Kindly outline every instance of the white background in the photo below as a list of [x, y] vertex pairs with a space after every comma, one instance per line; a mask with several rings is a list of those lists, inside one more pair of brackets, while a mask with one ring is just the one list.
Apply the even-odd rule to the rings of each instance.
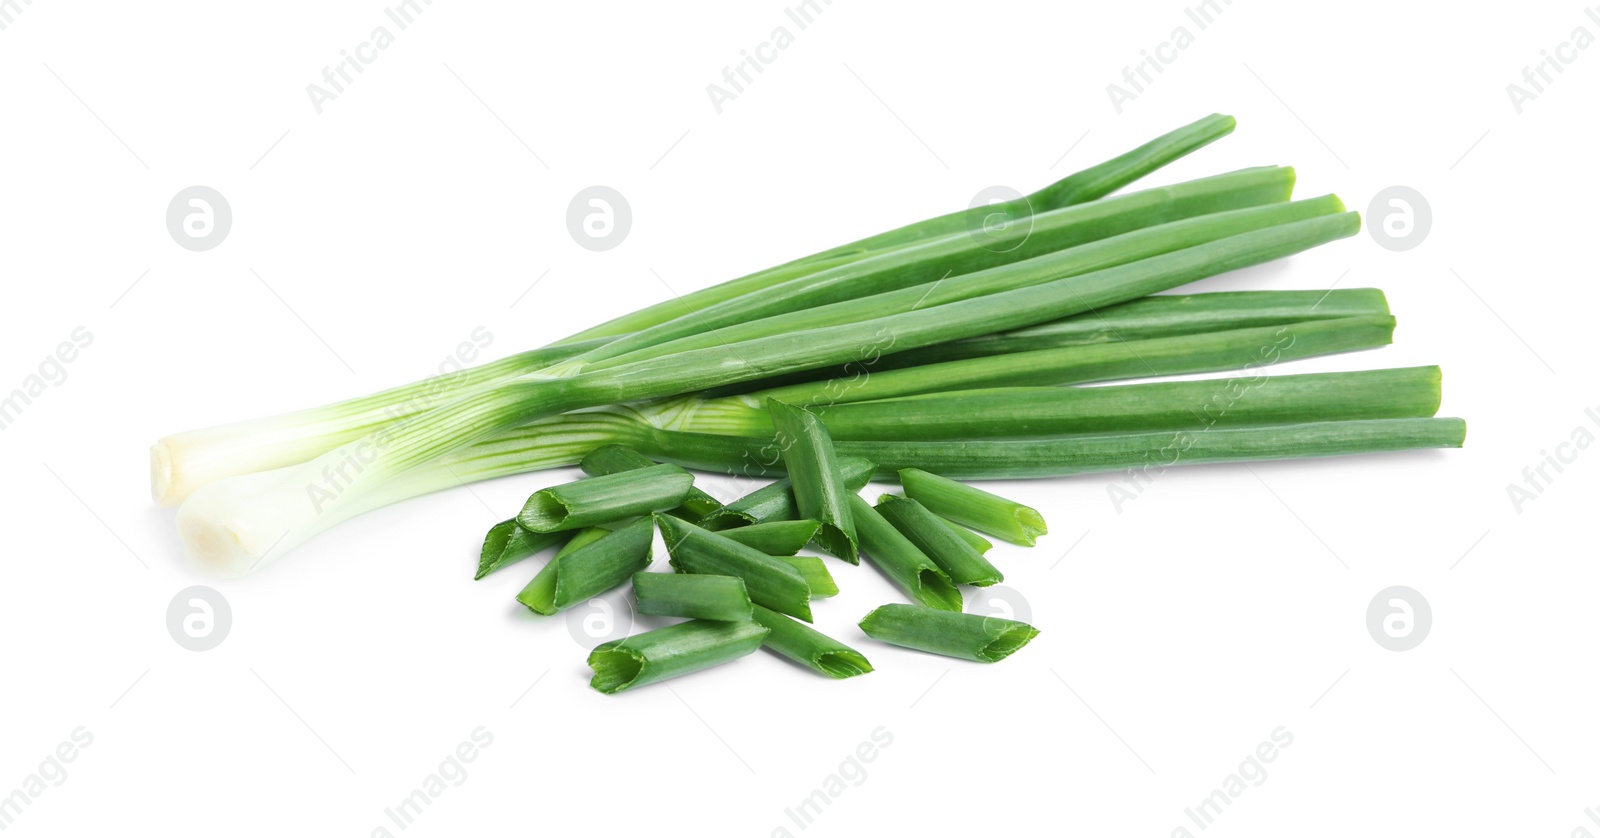
[[[1538, 499], [1515, 510], [1505, 488], [1581, 425], [1600, 398], [1592, 366], [1598, 49], [1587, 49], [1518, 116], [1505, 88], [1588, 20], [1578, 2], [1510, 5], [1233, 3], [1203, 32], [1174, 3], [937, 5], [835, 1], [719, 116], [705, 88], [786, 20], [781, 3], [559, 5], [436, 2], [319, 115], [305, 89], [385, 20], [382, 3], [31, 3], [0, 30], [0, 216], [5, 298], [0, 392], [19, 385], [79, 325], [94, 341], [0, 437], [6, 546], [0, 579], [0, 794], [9, 793], [79, 725], [95, 738], [5, 834], [369, 835], [394, 806], [480, 725], [494, 740], [407, 834], [662, 829], [704, 835], [881, 834], [881, 830], [1168, 835], [1255, 747], [1283, 725], [1294, 741], [1206, 832], [1219, 835], [1570, 835], [1600, 801], [1592, 641], [1599, 629], [1593, 521], [1600, 453], [1582, 452]], [[1028, 191], [1214, 110], [1239, 117], [1237, 134], [1151, 178], [1157, 184], [1258, 164], [1295, 164], [1304, 196], [1336, 191], [1356, 210], [1394, 183], [1417, 188], [1433, 206], [1433, 232], [1415, 251], [1393, 254], [1363, 234], [1269, 267], [1203, 283], [1203, 289], [1382, 287], [1400, 321], [1393, 348], [1296, 364], [1293, 371], [1442, 364], [1445, 414], [1470, 420], [1465, 450], [1173, 471], [1118, 514], [1098, 476], [1004, 486], [1046, 513], [1053, 531], [1035, 550], [1001, 546], [992, 554], [1044, 633], [1016, 657], [989, 667], [888, 648], [862, 637], [854, 621], [899, 593], [869, 568], [834, 567], [844, 593], [818, 607], [818, 626], [867, 653], [878, 672], [832, 683], [763, 652], [721, 669], [609, 699], [587, 688], [586, 654], [560, 619], [534, 620], [511, 600], [537, 562], [471, 582], [481, 531], [566, 472], [515, 477], [394, 506], [340, 527], [252, 578], [219, 582], [183, 564], [168, 511], [148, 502], [145, 446], [164, 433], [335, 400], [428, 375], [481, 325], [494, 358], [747, 271], [957, 207], [995, 183]], [[1413, 652], [1386, 652], [1367, 635], [1363, 616], [1374, 593], [1395, 583], [1416, 587], [1433, 605], [1432, 634]], [[594, 183], [618, 188], [634, 208], [631, 237], [606, 254], [579, 249], [564, 226], [568, 199]], [[233, 632], [209, 653], [180, 649], [163, 625], [169, 599], [190, 584], [213, 584], [232, 602]], [[194, 183], [216, 187], [233, 206], [233, 232], [209, 253], [179, 249], [163, 226], [168, 200]], [[880, 727], [894, 738], [807, 830], [785, 817]], [[1116, 113], [1105, 87], [1184, 24], [1196, 37], [1146, 92]]]

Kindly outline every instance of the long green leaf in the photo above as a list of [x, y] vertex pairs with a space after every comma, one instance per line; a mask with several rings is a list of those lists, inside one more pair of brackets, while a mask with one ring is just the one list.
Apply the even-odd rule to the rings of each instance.
[[587, 370], [596, 371], [651, 358], [782, 334], [865, 321], [881, 315], [931, 307], [1017, 289], [1126, 264], [1266, 228], [1344, 212], [1343, 203], [1333, 196], [1202, 215], [1099, 239], [1081, 245], [1033, 254], [1030, 258], [971, 272], [952, 274], [949, 268], [930, 272], [923, 282], [906, 287], [882, 288], [882, 284], [858, 283], [843, 284], [854, 296], [829, 303], [821, 302], [799, 310], [779, 311], [764, 317], [729, 318], [730, 326], [691, 332], [680, 338], [621, 355], [609, 354], [621, 344], [603, 347], [570, 362], [575, 365], [599, 355], [605, 358], [587, 365]]
[[1295, 323], [1126, 342], [1083, 345], [999, 355], [893, 370], [870, 376], [846, 388], [830, 388], [825, 384], [801, 384], [722, 399], [702, 405], [695, 415], [697, 421], [712, 421], [724, 403], [753, 407], [770, 398], [799, 403], [829, 405], [971, 389], [1093, 383], [1113, 380], [1264, 367], [1315, 356], [1380, 347], [1391, 343], [1395, 322], [1389, 315]]
[[[1017, 229], [1011, 242], [991, 243], [966, 231], [779, 284], [763, 292], [692, 311], [676, 319], [589, 350], [571, 361], [597, 370], [679, 352], [845, 322], [865, 311], [905, 309], [941, 303], [1127, 263], [1268, 226], [1344, 211], [1342, 203], [1332, 196], [1286, 204], [1294, 179], [1291, 168], [1263, 167], [1158, 188], [1032, 217], [1030, 225]], [[1007, 272], [1008, 285], [996, 285], [992, 269], [1027, 262], [1034, 272]]]
[[[1159, 473], [1170, 467], [1208, 463], [1336, 456], [1427, 448], [1460, 448], [1467, 432], [1464, 421], [1456, 418], [1415, 418], [1313, 423], [1290, 425], [1004, 439], [977, 439], [957, 441], [840, 441], [835, 444], [842, 455], [871, 454], [877, 462], [876, 476], [892, 480], [899, 469], [916, 467], [957, 479], [1011, 479], [1134, 470], [1145, 473]], [[749, 452], [767, 444], [765, 439], [673, 432], [637, 425], [615, 429], [655, 456], [695, 469], [722, 471], [747, 465]]]
[[[414, 490], [394, 479], [429, 461], [538, 418], [585, 408], [675, 395], [786, 372], [846, 362], [877, 342], [879, 351], [912, 348], [1040, 323], [1167, 289], [1214, 274], [1264, 262], [1355, 233], [1360, 223], [1350, 212], [1268, 228], [1122, 266], [1024, 288], [800, 334], [786, 334], [710, 349], [690, 351], [593, 373], [508, 384], [432, 411], [353, 444], [368, 454], [364, 469], [334, 492], [308, 493], [305, 487], [321, 485], [350, 456], [340, 449], [263, 480], [244, 478], [216, 482], [192, 497], [178, 518], [190, 556], [227, 572], [247, 572], [338, 522]], [[271, 520], [261, 520], [262, 510], [270, 510]]]
[[[777, 283], [833, 265], [846, 264], [870, 254], [972, 229], [973, 213], [970, 209], [942, 215], [844, 245], [654, 305], [585, 330], [566, 339], [562, 344], [631, 333], [681, 316], [685, 308], [694, 312], [742, 295], [758, 293]], [[1001, 210], [1014, 220], [1034, 213], [1097, 200], [1230, 133], [1236, 125], [1232, 117], [1215, 113], [1166, 134], [1113, 159], [1071, 175]]]
[[[1437, 411], [1440, 401], [1440, 371], [1436, 366], [1351, 372], [1264, 376], [1265, 359], [1256, 368], [1227, 378], [1177, 382], [1163, 381], [1102, 387], [1036, 386], [959, 390], [815, 408], [836, 440], [919, 440], [1017, 437], [1276, 424], [1363, 419], [1429, 417]], [[673, 429], [754, 436], [769, 432], [770, 418], [761, 410], [724, 403]], [[1282, 351], [1270, 356], [1282, 363]]]
[[864, 372], [876, 376], [894, 370], [959, 360], [1091, 344], [1118, 343], [1282, 325], [1307, 321], [1357, 317], [1387, 317], [1390, 313], [1384, 293], [1376, 289], [1335, 289], [1328, 291], [1267, 290], [1152, 296], [1074, 315], [1047, 323], [880, 356], [867, 369], [861, 364], [816, 369], [708, 391], [703, 397], [708, 399], [811, 382], [858, 379]]

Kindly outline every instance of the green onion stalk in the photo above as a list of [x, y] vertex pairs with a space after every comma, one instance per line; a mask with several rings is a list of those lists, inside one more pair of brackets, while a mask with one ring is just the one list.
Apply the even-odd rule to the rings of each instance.
[[933, 283], [974, 296], [989, 290], [966, 283], [948, 283], [949, 279], [1057, 253], [1071, 253], [1069, 261], [1038, 263], [1057, 277], [1127, 262], [1275, 223], [1344, 209], [1327, 206], [1329, 198], [1301, 204], [1297, 213], [1286, 217], [1278, 205], [1288, 200], [1295, 182], [1292, 168], [1263, 167], [1147, 190], [1031, 217], [1029, 225], [1016, 225], [998, 242], [963, 233], [949, 235], [778, 284], [755, 294], [737, 297], [590, 349], [556, 366], [561, 371], [612, 359], [612, 365], [722, 343], [732, 343], [763, 331], [762, 319], [810, 309], [812, 322], [835, 324], [845, 322], [840, 315], [860, 312], [855, 300], [899, 290], [907, 305], [939, 303], [924, 298]]
[[[874, 360], [869, 369], [874, 375], [902, 368], [1070, 346], [1115, 343], [1283, 325], [1307, 321], [1390, 315], [1385, 297], [1379, 289], [1336, 289], [1332, 290], [1214, 292], [1184, 295], [1156, 295], [1036, 326], [885, 355]], [[861, 363], [798, 373], [707, 393], [710, 398], [833, 379], [853, 380], [860, 377]]]
[[[1113, 199], [1080, 214], [1064, 213], [1072, 207], [1088, 204], [1231, 132], [1231, 117], [1213, 115], [1170, 133], [1124, 155], [1068, 177], [1003, 209], [1011, 221], [1008, 235], [1024, 239], [1014, 248], [1012, 238], [995, 244], [972, 235], [973, 210], [941, 216], [710, 287], [613, 320], [546, 347], [351, 400], [289, 413], [174, 434], [158, 441], [151, 449], [152, 494], [159, 505], [176, 505], [201, 485], [218, 479], [268, 470], [306, 461], [398, 422], [508, 381], [540, 373], [627, 337], [631, 350], [647, 346], [652, 337], [628, 337], [637, 332], [681, 335], [704, 329], [699, 312], [715, 307], [737, 314], [736, 301], [760, 304], [768, 314], [783, 308], [767, 300], [779, 297], [800, 306], [820, 293], [865, 294], [886, 284], [922, 281], [932, 269], [954, 273], [1028, 258], [1051, 244], [1064, 246], [1197, 214], [1286, 200], [1294, 178], [1291, 170], [1267, 167]], [[832, 278], [834, 292], [820, 291], [810, 277]], [[859, 283], [859, 292], [840, 285], [847, 279]], [[867, 261], [867, 268], [848, 272], [849, 266]], [[939, 259], [952, 259], [952, 267], [939, 267]]]
[[[873, 474], [898, 481], [896, 471], [872, 463], [874, 439], [956, 444], [969, 440], [1084, 438], [1098, 438], [1105, 444], [1130, 431], [1196, 432], [1216, 427], [1256, 427], [1386, 419], [1431, 418], [1440, 406], [1442, 382], [1437, 366], [1386, 370], [1271, 376], [1252, 371], [1220, 379], [1184, 382], [1151, 382], [1092, 388], [1044, 387], [938, 394], [925, 397], [830, 408], [824, 416], [856, 407], [872, 411], [880, 404], [896, 404], [897, 426], [836, 443], [856, 456], [840, 456], [840, 470], [850, 491], [859, 491]], [[750, 477], [785, 477], [781, 455], [755, 417], [746, 425], [718, 421], [706, 423], [680, 413], [676, 423], [666, 427], [624, 407], [602, 411], [578, 412], [542, 420], [475, 445], [408, 473], [404, 479], [420, 494], [455, 485], [465, 479], [485, 479], [572, 464], [591, 448], [613, 444], [695, 458], [693, 464], [706, 470]], [[784, 478], [726, 506], [706, 522], [715, 526], [727, 516], [738, 516], [742, 528], [797, 519], [799, 512]], [[992, 415], [987, 422], [944, 423], [952, 405], [977, 408], [969, 399], [991, 395], [1003, 401], [1014, 415]], [[998, 463], [986, 477], [1011, 477]], [[837, 426], [854, 437], [854, 422], [839, 421]]]
[[[951, 478], [1000, 480], [1133, 471], [1156, 475], [1176, 465], [1340, 456], [1429, 448], [1460, 448], [1467, 428], [1460, 418], [1420, 418], [1374, 419], [1203, 429], [1198, 427], [1150, 431], [995, 439], [850, 441], [835, 443], [842, 457], [874, 456], [881, 464], [875, 470], [877, 479], [895, 481], [901, 469], [920, 467]], [[563, 415], [479, 445], [407, 473], [325, 519], [317, 531], [384, 505], [476, 481], [576, 464], [590, 449], [607, 444], [624, 444], [690, 468], [745, 477], [782, 477], [781, 462], [764, 460], [773, 443], [767, 438], [663, 430], [617, 412]], [[261, 557], [260, 565], [279, 557], [276, 551]]]
[[789, 279], [814, 272], [818, 266], [831, 266], [922, 241], [965, 232], [982, 223], [981, 217], [1000, 211], [1009, 219], [1096, 201], [1231, 133], [1237, 124], [1232, 116], [1212, 114], [1164, 135], [1118, 157], [1076, 173], [1023, 198], [1002, 205], [970, 209], [939, 216], [824, 251], [631, 313], [578, 333], [561, 343], [614, 337], [638, 331], [681, 316], [682, 306], [697, 310], [739, 296], [758, 292]]
[[[948, 284], [958, 286], [971, 282], [1009, 289], [905, 311], [900, 305], [874, 306], [874, 296], [857, 301], [875, 316], [796, 332], [782, 315], [768, 319], [764, 334], [744, 340], [555, 377], [519, 379], [438, 407], [287, 469], [223, 479], [204, 486], [186, 501], [177, 519], [187, 554], [226, 573], [246, 573], [349, 515], [345, 510], [370, 508], [371, 499], [391, 491], [385, 485], [418, 466], [531, 421], [577, 410], [678, 395], [848, 361], [875, 347], [906, 350], [1039, 324], [1163, 291], [1204, 278], [1277, 259], [1354, 234], [1360, 226], [1356, 213], [1336, 213], [1278, 224], [1124, 264], [1052, 279], [1036, 263], [1058, 259], [1058, 253], [979, 271]], [[1026, 275], [1028, 284], [1009, 288], [1006, 277]]]

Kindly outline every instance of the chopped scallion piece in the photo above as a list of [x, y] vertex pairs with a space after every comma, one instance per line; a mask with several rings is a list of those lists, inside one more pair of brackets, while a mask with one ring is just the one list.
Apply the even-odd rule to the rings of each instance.
[[655, 520], [670, 555], [671, 566], [680, 573], [696, 573], [739, 577], [744, 580], [750, 598], [753, 602], [811, 622], [810, 590], [802, 573], [792, 565], [715, 533], [700, 528], [672, 516], [656, 515]]
[[759, 606], [754, 606], [754, 620], [771, 631], [763, 645], [784, 656], [831, 678], [840, 679], [864, 674], [874, 670], [865, 657], [855, 650], [807, 626], [784, 615]]
[[725, 537], [773, 556], [787, 556], [795, 554], [816, 536], [821, 526], [820, 522], [807, 519], [788, 521], [772, 521], [720, 531]]
[[519, 525], [514, 518], [496, 524], [486, 533], [481, 550], [475, 580], [562, 542], [568, 537], [569, 533], [534, 533]]
[[779, 560], [794, 567], [801, 572], [810, 590], [812, 599], [826, 598], [837, 595], [839, 590], [823, 559], [813, 556], [774, 556]]
[[992, 542], [968, 528], [955, 523], [940, 516], [935, 516], [956, 535], [981, 554], [986, 554], [993, 546]]
[[928, 509], [955, 522], [995, 537], [1026, 546], [1034, 546], [1037, 537], [1046, 534], [1047, 526], [1042, 516], [1034, 509], [980, 489], [916, 468], [900, 469], [899, 475], [907, 497], [918, 501]]
[[816, 415], [801, 408], [770, 400], [767, 404], [776, 432], [776, 443], [786, 467], [800, 514], [805, 518], [818, 521], [822, 524], [814, 539], [824, 551], [854, 564], [859, 562], [856, 531], [851, 518], [851, 507], [847, 498], [855, 496], [844, 485], [830, 435]]
[[693, 477], [676, 465], [657, 465], [649, 468], [581, 480], [541, 490], [531, 495], [516, 521], [526, 528], [538, 532], [579, 529], [674, 508], [682, 503], [693, 486]]
[[743, 580], [737, 577], [698, 574], [658, 573], [641, 572], [633, 575], [633, 587], [639, 612], [645, 614], [725, 621], [752, 620], [752, 606]]
[[[699, 524], [704, 528], [719, 531], [748, 524], [797, 519], [801, 518], [792, 490], [792, 480], [783, 478], [729, 503]], [[870, 479], [875, 467], [870, 461], [859, 457], [839, 457], [838, 471], [846, 489], [852, 492], [860, 491]]]
[[615, 530], [602, 526], [595, 526], [586, 528], [570, 533], [571, 537], [556, 553], [552, 560], [561, 558], [599, 540]]
[[[659, 464], [642, 454], [625, 446], [613, 444], [600, 447], [586, 455], [580, 463], [580, 468], [592, 478], [654, 467]], [[698, 520], [719, 510], [722, 505], [714, 498], [697, 488], [691, 488], [684, 502], [670, 513], [692, 520]]]
[[889, 604], [877, 608], [860, 621], [860, 627], [871, 638], [894, 645], [977, 662], [992, 663], [1004, 659], [1025, 645], [1039, 633], [1038, 629], [1021, 622], [976, 614], [956, 613], [913, 605]]
[[925, 555], [934, 561], [954, 583], [983, 587], [999, 583], [1003, 578], [1001, 572], [985, 559], [983, 555], [952, 531], [951, 527], [916, 500], [899, 496], [886, 496], [879, 501], [875, 509]]
[[856, 521], [863, 554], [914, 600], [930, 607], [959, 612], [963, 606], [962, 594], [942, 569], [918, 549], [865, 501], [852, 494], [851, 510]]
[[628, 581], [630, 576], [650, 566], [652, 531], [649, 518], [642, 518], [613, 532], [599, 527], [582, 530], [557, 557], [551, 560], [517, 596], [517, 601], [539, 614], [548, 616], [574, 604], [599, 595]]
[[760, 647], [769, 633], [768, 629], [754, 622], [742, 621], [733, 622], [692, 620], [602, 644], [591, 652], [587, 662], [594, 671], [590, 686], [604, 694], [612, 694], [714, 666], [748, 655]]

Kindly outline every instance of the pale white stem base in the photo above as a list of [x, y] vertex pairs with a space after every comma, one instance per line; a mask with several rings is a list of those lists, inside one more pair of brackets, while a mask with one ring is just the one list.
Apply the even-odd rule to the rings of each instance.
[[603, 444], [626, 440], [630, 428], [639, 426], [637, 420], [602, 414], [571, 414], [537, 422], [381, 481], [347, 481], [307, 464], [224, 478], [197, 488], [180, 507], [176, 524], [187, 558], [222, 576], [242, 576], [261, 569], [314, 536], [346, 520], [382, 506], [473, 481], [576, 464], [586, 453]]

